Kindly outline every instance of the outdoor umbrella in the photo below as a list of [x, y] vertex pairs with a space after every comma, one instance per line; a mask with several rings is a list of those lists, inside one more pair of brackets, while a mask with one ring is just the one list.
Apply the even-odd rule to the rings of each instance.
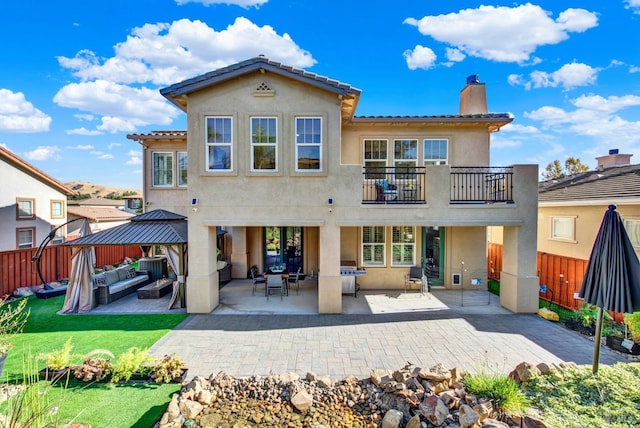
[[640, 263], [615, 206], [610, 204], [605, 214], [595, 241], [586, 269], [579, 295], [587, 303], [592, 304], [598, 307], [598, 312], [594, 341], [593, 374], [598, 372], [600, 342], [602, 330], [603, 311], [612, 311], [620, 313], [629, 313], [640, 310]]
[[[73, 247], [72, 254], [72, 261], [70, 275], [64, 303], [61, 313], [79, 313], [88, 312], [92, 309], [93, 299], [92, 273], [95, 265], [95, 257], [93, 247]], [[91, 234], [89, 223], [86, 219], [80, 230], [80, 236], [83, 237]]]

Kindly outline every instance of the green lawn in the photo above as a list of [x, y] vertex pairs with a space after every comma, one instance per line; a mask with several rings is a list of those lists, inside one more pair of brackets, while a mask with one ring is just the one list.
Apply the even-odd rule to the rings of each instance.
[[[117, 356], [131, 347], [148, 348], [185, 318], [187, 314], [117, 315], [57, 315], [64, 302], [64, 296], [44, 300], [33, 297], [29, 299], [30, 316], [23, 333], [13, 340], [14, 347], [8, 354], [1, 381], [5, 383], [19, 383], [38, 369], [44, 368], [44, 362], [26, 361], [31, 357], [58, 349], [70, 338], [73, 345], [73, 352], [82, 355], [97, 349], [105, 349]], [[156, 385], [131, 383], [122, 385], [82, 383], [72, 379], [68, 382], [60, 382], [53, 387], [43, 380], [37, 384], [40, 390], [46, 390], [49, 402], [60, 408], [58, 414], [60, 424], [74, 419], [78, 422], [88, 423], [95, 427], [108, 426], [130, 426], [151, 427], [164, 411], [173, 393], [179, 390], [179, 384]], [[30, 366], [34, 369], [24, 369]]]

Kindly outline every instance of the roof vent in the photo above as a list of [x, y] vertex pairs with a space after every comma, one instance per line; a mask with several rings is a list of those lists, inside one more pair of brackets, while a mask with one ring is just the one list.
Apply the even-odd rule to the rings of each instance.
[[466, 78], [466, 83], [469, 84], [474, 84], [479, 83], [479, 76], [478, 74], [474, 74], [469, 76]]

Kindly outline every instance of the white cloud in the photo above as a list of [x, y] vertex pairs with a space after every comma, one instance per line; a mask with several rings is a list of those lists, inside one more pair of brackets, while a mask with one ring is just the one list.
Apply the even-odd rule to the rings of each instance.
[[413, 50], [406, 50], [403, 54], [410, 70], [423, 69], [428, 69], [433, 67], [435, 63], [436, 59], [436, 54], [429, 48], [417, 44]]
[[491, 149], [505, 149], [519, 147], [523, 144], [521, 141], [514, 139], [510, 139], [494, 137], [491, 142]]
[[570, 102], [576, 109], [566, 110], [558, 107], [546, 106], [524, 114], [529, 119], [540, 122], [544, 129], [552, 130], [559, 134], [575, 135], [593, 138], [597, 145], [593, 150], [600, 153], [606, 153], [612, 141], [612, 136], [615, 136], [616, 146], [623, 150], [632, 150], [634, 146], [640, 142], [640, 120], [627, 120], [620, 115], [624, 109], [640, 106], [640, 96], [632, 95], [601, 97], [603, 96], [590, 94], [577, 97]]
[[29, 160], [34, 161], [42, 161], [52, 159], [59, 159], [59, 155], [56, 154], [61, 151], [57, 146], [40, 146], [35, 149], [31, 151], [24, 153], [24, 157]]
[[91, 154], [95, 156], [99, 159], [112, 159], [115, 157], [111, 154], [108, 154], [101, 151], [92, 151]]
[[103, 135], [103, 132], [95, 130], [89, 130], [83, 127], [79, 128], [73, 129], [66, 131], [66, 134], [71, 135], [77, 135], [90, 136]]
[[549, 13], [539, 6], [528, 3], [515, 7], [480, 6], [475, 9], [466, 9], [444, 15], [426, 16], [420, 19], [408, 18], [403, 22], [417, 27], [420, 33], [457, 49], [466, 55], [494, 61], [523, 63], [529, 61], [538, 62], [538, 58], [532, 58], [532, 54], [540, 46], [556, 44], [568, 38], [570, 32], [582, 32], [597, 26], [597, 17], [595, 13], [582, 9], [568, 9], [560, 13], [554, 22]]
[[65, 107], [91, 111], [96, 114], [101, 115], [101, 123], [96, 130], [106, 132], [133, 131], [139, 126], [145, 126], [151, 124], [157, 124], [168, 125], [180, 112], [169, 105], [157, 90], [146, 88], [136, 88], [103, 80], [98, 80], [91, 82], [83, 82], [66, 85], [54, 96], [54, 101], [61, 106]]
[[560, 86], [567, 90], [577, 87], [590, 85], [596, 82], [600, 69], [592, 67], [586, 64], [573, 62], [573, 63], [563, 65], [560, 69], [550, 73], [542, 71], [534, 71], [529, 75], [530, 79], [528, 82], [522, 79], [512, 81], [510, 76], [509, 82], [513, 84], [519, 84], [524, 85], [526, 89], [552, 87], [554, 88]]
[[129, 160], [124, 163], [127, 165], [142, 165], [141, 153], [137, 151], [131, 150], [128, 152]]
[[459, 62], [463, 61], [466, 57], [466, 56], [463, 52], [458, 49], [452, 48], [448, 48], [448, 46], [445, 50], [445, 54], [448, 60], [454, 62]]
[[640, 14], [640, 0], [625, 0], [625, 8], [630, 9], [636, 14]]
[[120, 143], [110, 143], [108, 146], [108, 150], [112, 150], [113, 148], [122, 146], [122, 144]]
[[200, 3], [205, 6], [209, 6], [215, 4], [236, 5], [245, 8], [254, 7], [258, 7], [268, 2], [268, 0], [176, 0], [177, 5], [183, 5], [189, 3]]
[[52, 121], [51, 117], [34, 107], [32, 103], [27, 101], [23, 93], [19, 92], [12, 92], [11, 90], [0, 88], [0, 131], [5, 132], [28, 133], [47, 132]]
[[630, 66], [629, 72], [632, 73], [636, 73], [640, 72], [640, 67], [636, 66]]
[[92, 145], [84, 145], [78, 144], [78, 145], [70, 147], [67, 147], [67, 148], [79, 150], [90, 150], [94, 149], [94, 146]]
[[507, 133], [528, 134], [540, 134], [540, 130], [534, 126], [527, 126], [518, 124], [510, 123], [501, 128], [500, 131], [502, 133]]
[[75, 76], [85, 81], [99, 79], [125, 84], [140, 83], [151, 83], [157, 85], [168, 85], [261, 54], [276, 60], [299, 67], [308, 67], [314, 65], [315, 61], [309, 52], [302, 49], [285, 33], [278, 35], [272, 27], [267, 25], [260, 27], [244, 17], [239, 17], [225, 29], [217, 31], [202, 21], [183, 19], [168, 23], [146, 24], [141, 27], [134, 28], [126, 40], [115, 45], [115, 56], [104, 60], [97, 58], [93, 52], [86, 50], [79, 51], [74, 58], [58, 57], [60, 65], [73, 71]]
[[92, 115], [88, 114], [75, 114], [72, 116], [81, 121], [92, 121], [96, 118]]

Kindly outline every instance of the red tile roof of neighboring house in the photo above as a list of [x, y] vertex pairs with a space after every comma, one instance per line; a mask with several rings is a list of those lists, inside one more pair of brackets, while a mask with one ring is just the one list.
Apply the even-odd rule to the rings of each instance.
[[76, 206], [67, 206], [67, 213], [74, 216], [88, 218], [91, 222], [112, 221], [121, 221], [128, 220], [135, 215], [115, 208], [107, 207], [98, 207]]
[[60, 182], [34, 166], [25, 161], [12, 152], [0, 145], [0, 159], [3, 160], [14, 167], [29, 175], [60, 192], [66, 195], [71, 195], [75, 193], [72, 189]]

